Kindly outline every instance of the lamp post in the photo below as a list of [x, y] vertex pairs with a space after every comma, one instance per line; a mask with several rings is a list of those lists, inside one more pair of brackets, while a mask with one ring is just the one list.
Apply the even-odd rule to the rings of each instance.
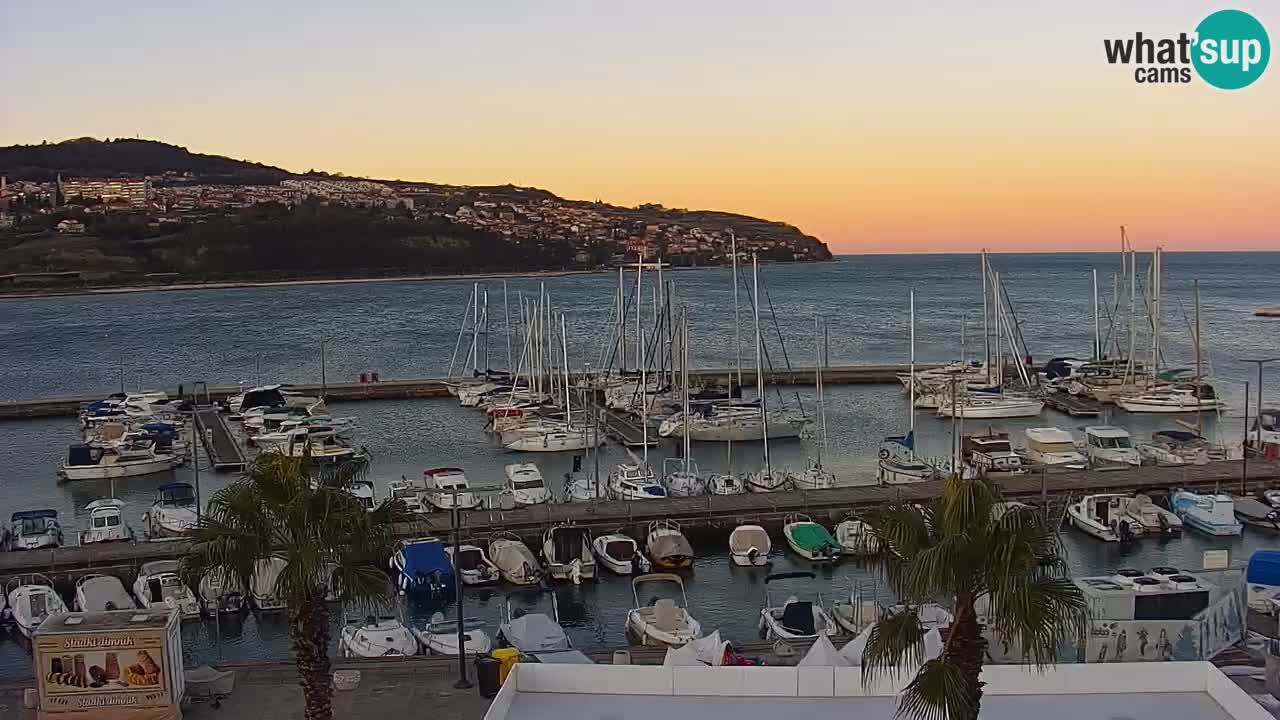
[[464, 617], [464, 595], [461, 568], [461, 556], [460, 537], [461, 529], [459, 505], [459, 493], [458, 488], [454, 486], [451, 490], [452, 501], [451, 506], [451, 517], [453, 533], [454, 549], [453, 559], [455, 587], [455, 593], [459, 679], [454, 683], [453, 687], [462, 690], [472, 688], [472, 683], [467, 679], [466, 658], [466, 635]]
[[[1256, 450], [1261, 453], [1261, 423], [1263, 407], [1263, 366], [1268, 363], [1280, 361], [1280, 356], [1260, 359], [1240, 359], [1244, 363], [1253, 363], [1257, 365], [1258, 372], [1256, 389], [1255, 426], [1257, 432], [1255, 442]], [[1249, 433], [1248, 383], [1246, 383], [1246, 405], [1244, 422], [1245, 426], [1242, 462], [1241, 492], [1244, 493], [1246, 488], [1249, 451]]]

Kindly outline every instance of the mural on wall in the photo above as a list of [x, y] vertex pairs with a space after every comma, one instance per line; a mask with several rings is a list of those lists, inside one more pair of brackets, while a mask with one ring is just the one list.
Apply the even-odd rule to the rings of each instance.
[[1085, 663], [1190, 660], [1200, 659], [1199, 634], [1195, 621], [1102, 621], [1094, 623], [1091, 627], [1085, 653]]
[[1243, 639], [1245, 625], [1244, 610], [1244, 588], [1239, 588], [1234, 591], [1228, 592], [1202, 614], [1200, 619], [1201, 627], [1200, 646], [1203, 659], [1208, 659]]

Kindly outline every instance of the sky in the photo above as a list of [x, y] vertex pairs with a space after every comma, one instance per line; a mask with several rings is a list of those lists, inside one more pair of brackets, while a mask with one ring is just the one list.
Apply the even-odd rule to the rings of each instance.
[[[354, 175], [466, 184], [513, 184], [543, 187], [566, 197], [732, 211], [789, 222], [844, 253], [1109, 250], [1118, 247], [1120, 224], [1140, 250], [1159, 244], [1171, 250], [1280, 249], [1280, 67], [1271, 67], [1249, 88], [1222, 92], [1204, 83], [1149, 85], [1134, 83], [1133, 68], [1106, 64], [1103, 38], [1176, 36], [1222, 6], [1178, 0], [1160, 2], [988, 3], [653, 0], [647, 3], [489, 0], [468, 3], [299, 0], [199, 3], [103, 0], [44, 3], [0, 2], [0, 145], [82, 137], [143, 137], [300, 171], [313, 168]], [[1276, 39], [1280, 34], [1280, 4], [1234, 5], [1255, 15]]]

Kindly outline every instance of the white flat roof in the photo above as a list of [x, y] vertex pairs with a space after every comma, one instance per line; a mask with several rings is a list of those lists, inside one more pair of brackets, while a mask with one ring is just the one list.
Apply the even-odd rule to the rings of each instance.
[[[814, 718], [884, 720], [893, 718], [898, 704], [897, 692], [910, 680], [911, 672], [864, 685], [859, 667], [702, 667], [579, 665], [573, 667], [519, 663], [488, 710], [485, 720], [563, 720], [567, 718], [609, 718], [613, 720], [772, 720], [799, 712]], [[1128, 720], [1273, 720], [1272, 715], [1208, 662], [1064, 664], [1041, 673], [1019, 666], [999, 665], [983, 668], [982, 720], [1079, 720], [1083, 718], [1124, 718]]]

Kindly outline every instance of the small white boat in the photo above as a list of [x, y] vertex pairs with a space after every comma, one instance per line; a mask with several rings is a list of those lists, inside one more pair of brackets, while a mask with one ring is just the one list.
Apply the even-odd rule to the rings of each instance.
[[240, 581], [223, 573], [209, 573], [202, 578], [197, 589], [197, 597], [202, 613], [211, 616], [224, 613], [234, 614], [239, 612], [246, 607], [247, 598]]
[[284, 599], [277, 596], [275, 587], [277, 579], [287, 563], [283, 558], [270, 558], [261, 560], [256, 563], [254, 572], [250, 579], [250, 599], [254, 608], [260, 612], [266, 612], [286, 610], [287, 606]]
[[941, 417], [955, 417], [967, 419], [986, 419], [1032, 417], [1038, 416], [1043, 410], [1044, 402], [1036, 398], [1005, 396], [988, 396], [975, 394], [965, 397], [954, 405], [946, 401], [938, 407], [937, 414]]
[[511, 534], [501, 534], [494, 537], [489, 543], [489, 555], [491, 560], [498, 568], [503, 580], [518, 585], [536, 585], [545, 577], [543, 569], [533, 553], [523, 541]]
[[375, 496], [376, 494], [374, 485], [372, 481], [362, 479], [352, 480], [346, 491], [354, 498], [366, 512], [372, 512], [376, 509]]
[[986, 477], [1002, 477], [1022, 474], [1026, 472], [1022, 462], [1022, 457], [1013, 450], [1007, 433], [991, 430], [984, 433], [965, 434], [962, 444], [964, 460], [970, 467]]
[[558, 611], [558, 602], [555, 592], [550, 592], [551, 614], [527, 611], [523, 608], [512, 609], [513, 596], [509, 596], [502, 610], [497, 638], [498, 647], [512, 647], [524, 653], [558, 652], [572, 650], [571, 642], [560, 623]]
[[86, 521], [86, 529], [81, 531], [79, 541], [81, 545], [106, 542], [131, 540], [134, 535], [123, 519], [124, 501], [114, 498], [106, 498], [87, 503], [85, 510], [90, 514]]
[[1170, 413], [1211, 412], [1224, 409], [1227, 404], [1217, 397], [1213, 387], [1207, 383], [1185, 383], [1171, 386], [1167, 389], [1124, 397], [1114, 397], [1115, 404], [1131, 413]]
[[11, 544], [13, 550], [32, 550], [50, 547], [59, 547], [63, 540], [63, 534], [56, 511], [51, 509], [14, 512], [11, 516]]
[[877, 472], [877, 480], [879, 484], [888, 485], [897, 485], [917, 483], [938, 478], [938, 472], [936, 468], [920, 461], [894, 458], [884, 458], [879, 461]]
[[788, 473], [791, 484], [796, 490], [814, 490], [829, 489], [835, 486], [835, 476], [824, 469], [816, 460], [811, 458], [805, 470], [798, 473]]
[[1103, 493], [1085, 496], [1081, 501], [1068, 505], [1067, 512], [1070, 523], [1075, 527], [1105, 542], [1122, 542], [1148, 535], [1174, 535], [1182, 533], [1182, 521], [1177, 515], [1153, 504], [1148, 496], [1142, 495], [1132, 496], [1120, 493]]
[[363, 621], [351, 620], [342, 628], [338, 644], [339, 656], [346, 657], [377, 658], [415, 656], [418, 652], [418, 642], [415, 636], [404, 624], [394, 617], [377, 617], [370, 615]]
[[793, 489], [791, 479], [785, 470], [775, 468], [770, 470], [762, 470], [758, 472], [751, 472], [746, 474], [746, 485], [749, 492], [756, 493], [763, 493], [778, 492]]
[[155, 452], [154, 443], [142, 441], [123, 445], [102, 447], [86, 444], [70, 445], [67, 461], [60, 467], [59, 472], [66, 480], [112, 479], [139, 476], [169, 471], [180, 464], [183, 460], [175, 454]]
[[162, 485], [158, 490], [158, 498], [147, 513], [144, 519], [148, 535], [153, 538], [178, 537], [197, 526], [198, 518], [194, 490], [191, 484], [183, 482], [175, 482]]
[[759, 632], [762, 639], [788, 642], [814, 640], [820, 635], [832, 635], [838, 633], [838, 627], [824, 608], [821, 594], [817, 595], [816, 602], [811, 600], [800, 600], [796, 595], [790, 595], [779, 604], [770, 595], [770, 584], [778, 581], [803, 578], [811, 580], [817, 579], [813, 572], [789, 572], [768, 575], [765, 579], [765, 604], [761, 611]]
[[5, 594], [8, 606], [6, 611], [22, 635], [29, 640], [41, 623], [50, 616], [67, 612], [67, 608], [63, 600], [54, 589], [52, 582], [47, 577], [37, 574], [13, 576], [6, 585]]
[[842, 549], [825, 526], [821, 525], [804, 514], [792, 513], [783, 518], [783, 535], [791, 549], [805, 559], [815, 562], [832, 562], [838, 560], [842, 553]]
[[635, 461], [635, 463], [619, 463], [610, 474], [607, 487], [610, 499], [621, 500], [643, 500], [664, 498], [668, 496], [667, 490], [658, 482], [652, 469], [647, 465]]
[[389, 500], [400, 500], [404, 505], [406, 511], [415, 514], [424, 514], [430, 512], [430, 507], [423, 503], [421, 497], [422, 487], [402, 475], [401, 480], [393, 480], [388, 483], [387, 491]]
[[1214, 450], [1207, 440], [1194, 432], [1173, 430], [1153, 431], [1151, 442], [1138, 444], [1136, 448], [1143, 462], [1164, 466], [1202, 465], [1210, 462]]
[[428, 495], [430, 504], [440, 510], [449, 511], [454, 509], [467, 510], [478, 508], [481, 503], [481, 497], [470, 491], [467, 479], [462, 469], [453, 467], [438, 467], [424, 471], [426, 488], [424, 492]]
[[603, 443], [605, 436], [587, 429], [569, 428], [548, 430], [535, 434], [517, 438], [504, 444], [507, 449], [520, 452], [562, 452], [583, 450], [593, 446], [592, 439], [596, 439], [595, 446]]
[[514, 463], [505, 466], [506, 485], [505, 489], [511, 494], [515, 504], [519, 506], [525, 506], [545, 503], [550, 501], [551, 496], [542, 475], [537, 466], [532, 463]]
[[607, 493], [603, 487], [597, 487], [597, 482], [585, 472], [572, 474], [571, 479], [567, 481], [565, 492], [569, 502], [593, 502], [606, 497]]
[[880, 542], [871, 527], [865, 521], [852, 517], [837, 524], [835, 530], [835, 537], [844, 554], [850, 556], [861, 556], [874, 554], [879, 550]]
[[1133, 445], [1130, 433], [1122, 427], [1104, 426], [1085, 426], [1086, 444], [1086, 453], [1091, 466], [1136, 466], [1141, 464], [1141, 456]]
[[1243, 525], [1235, 517], [1235, 503], [1230, 495], [1220, 493], [1204, 495], [1181, 489], [1170, 491], [1169, 503], [1174, 513], [1182, 520], [1185, 525], [1204, 533], [1216, 536], [1235, 536], [1243, 533]]
[[638, 544], [633, 538], [624, 534], [608, 534], [595, 537], [592, 543], [592, 550], [599, 564], [616, 574], [628, 576], [638, 571], [647, 572], [650, 568], [650, 563], [640, 551]]
[[[458, 653], [459, 641], [458, 625], [456, 621], [446, 620], [442, 612], [434, 612], [426, 628], [410, 628], [425, 653], [457, 657]], [[483, 629], [483, 621], [473, 618], [465, 618], [463, 622], [463, 635], [464, 651], [466, 655], [482, 655], [488, 653], [492, 647], [490, 639]]]
[[595, 564], [592, 551], [590, 531], [586, 528], [572, 525], [562, 524], [552, 526], [543, 534], [543, 553], [549, 577], [554, 580], [569, 580], [576, 584], [580, 583], [582, 579], [593, 579], [595, 575]]
[[450, 561], [458, 570], [464, 585], [481, 585], [495, 583], [500, 579], [500, 573], [498, 567], [490, 560], [481, 547], [471, 544], [461, 544], [456, 554], [452, 544], [444, 544], [444, 550]]
[[[701, 625], [690, 615], [683, 581], [678, 575], [667, 573], [639, 575], [632, 582], [635, 605], [628, 613], [626, 619], [626, 634], [635, 642], [641, 645], [653, 645], [669, 647], [680, 647], [701, 636]], [[653, 597], [648, 603], [642, 603], [639, 597], [641, 585], [646, 586], [646, 592], [655, 586], [673, 584], [679, 589], [678, 597]]]
[[762, 526], [754, 524], [737, 525], [730, 534], [728, 542], [732, 562], [738, 566], [764, 566], [770, 563], [769, 556], [772, 548], [771, 539], [767, 532]]
[[153, 609], [175, 610], [184, 618], [193, 618], [199, 616], [199, 607], [191, 590], [180, 579], [177, 573], [177, 560], [158, 560], [142, 564], [133, 586], [134, 595], [142, 608]]
[[881, 607], [873, 600], [863, 599], [860, 593], [852, 592], [846, 602], [838, 602], [833, 604], [829, 613], [833, 619], [845, 632], [856, 636], [868, 626], [877, 621], [881, 614]]
[[658, 569], [678, 569], [690, 567], [694, 556], [692, 546], [682, 533], [677, 523], [669, 520], [660, 520], [650, 523], [646, 543], [647, 553], [654, 567]]
[[1083, 469], [1087, 467], [1088, 460], [1076, 447], [1071, 433], [1056, 427], [1043, 427], [1024, 429], [1025, 446], [1027, 458], [1037, 465]]
[[96, 574], [88, 574], [76, 581], [76, 590], [74, 607], [77, 612], [102, 612], [106, 611], [136, 609], [137, 606], [119, 579], [113, 576]]
[[664, 460], [664, 479], [663, 483], [670, 497], [692, 497], [706, 494], [706, 484], [700, 476], [696, 463], [690, 460], [675, 457]]
[[732, 473], [716, 473], [708, 476], [707, 487], [708, 494], [715, 495], [733, 495], [746, 492], [746, 485], [740, 477]]

